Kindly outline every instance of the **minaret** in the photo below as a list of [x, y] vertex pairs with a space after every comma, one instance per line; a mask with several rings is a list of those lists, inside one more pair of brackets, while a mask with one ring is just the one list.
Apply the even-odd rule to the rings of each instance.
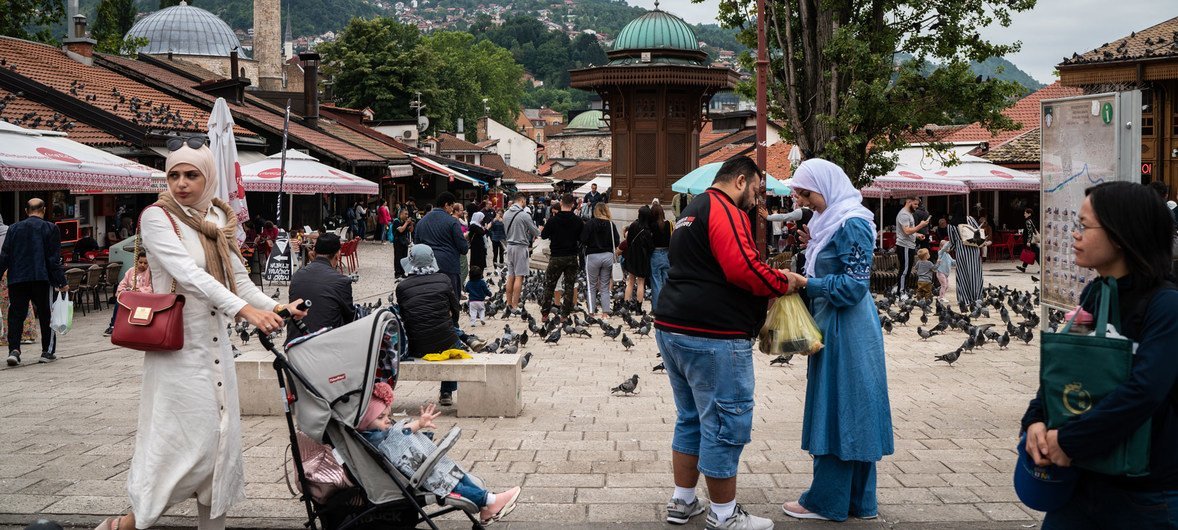
[[291, 18], [292, 14], [288, 14], [286, 18], [285, 26], [283, 52], [283, 61], [284, 63], [294, 56], [293, 49], [293, 34], [291, 24]]
[[260, 90], [275, 91], [282, 90], [281, 67], [282, 60], [281, 56], [282, 46], [280, 38], [280, 0], [254, 0], [254, 20], [253, 59], [257, 61], [258, 66], [259, 86]]

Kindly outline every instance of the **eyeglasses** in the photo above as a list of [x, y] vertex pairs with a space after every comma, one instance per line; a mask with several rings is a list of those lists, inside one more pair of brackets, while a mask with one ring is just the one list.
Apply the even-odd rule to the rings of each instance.
[[184, 137], [176, 136], [168, 138], [166, 145], [169, 151], [176, 151], [180, 149], [185, 145], [193, 149], [198, 149], [205, 145], [207, 145], [209, 141], [208, 137], [204, 135], [196, 135], [189, 137]]
[[1086, 230], [1095, 229], [1102, 229], [1102, 226], [1087, 226], [1078, 220], [1073, 222], [1073, 228], [1074, 232], [1083, 236]]

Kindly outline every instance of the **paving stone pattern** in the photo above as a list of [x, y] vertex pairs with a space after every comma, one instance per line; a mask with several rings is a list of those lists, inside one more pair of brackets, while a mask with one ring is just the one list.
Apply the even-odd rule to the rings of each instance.
[[[522, 484], [523, 492], [519, 506], [499, 528], [663, 528], [663, 506], [671, 491], [670, 444], [676, 410], [666, 376], [650, 371], [656, 363], [654, 338], [631, 335], [638, 345], [629, 352], [609, 339], [566, 337], [555, 348], [534, 339], [524, 350], [536, 354], [524, 375], [524, 414], [517, 418], [458, 419], [448, 414], [437, 421], [441, 432], [459, 424], [465, 434], [450, 455], [496, 490]], [[1042, 515], [1020, 505], [1010, 483], [1019, 418], [1036, 385], [1038, 340], [1000, 351], [991, 344], [949, 366], [933, 362], [934, 355], [953, 350], [963, 339], [961, 332], [920, 342], [915, 319], [885, 337], [896, 452], [879, 463], [878, 485], [881, 519], [855, 526], [1016, 528], [1034, 526]], [[142, 354], [112, 346], [101, 334], [110, 316], [105, 310], [75, 317], [75, 328], [59, 341], [58, 362], [38, 366], [34, 347], [25, 346], [25, 365], [0, 370], [0, 527], [26, 524], [41, 514], [77, 527], [93, 526], [104, 516], [124, 511], [129, 505], [124, 488], [135, 436]], [[805, 359], [796, 358], [791, 366], [769, 366], [769, 357], [756, 355], [756, 405], [753, 438], [741, 457], [737, 499], [752, 513], [784, 521], [779, 504], [797, 498], [811, 482], [811, 458], [799, 448], [805, 384]], [[243, 427], [248, 500], [231, 510], [231, 528], [302, 528], [303, 506], [286, 488], [284, 466], [288, 434], [281, 417], [245, 417]], [[360, 247], [361, 279], [354, 289], [360, 302], [387, 297], [392, 287], [392, 247], [366, 243]], [[437, 383], [403, 382], [397, 389], [396, 411], [413, 411], [437, 395]], [[986, 281], [1027, 290], [1035, 285], [1008, 261], [985, 266]], [[194, 526], [195, 506], [190, 500], [169, 510], [161, 526]], [[608, 389], [636, 372], [641, 378], [637, 396], [611, 396]], [[502, 320], [469, 331], [490, 339], [502, 331]], [[461, 520], [449, 518], [446, 528], [468, 528]], [[510, 322], [515, 330], [524, 329], [517, 318]], [[702, 517], [688, 527], [703, 527]], [[253, 340], [244, 349], [258, 348]]]

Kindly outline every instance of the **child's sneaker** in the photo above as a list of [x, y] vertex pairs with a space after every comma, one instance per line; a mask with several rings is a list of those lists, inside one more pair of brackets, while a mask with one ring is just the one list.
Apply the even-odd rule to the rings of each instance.
[[692, 502], [688, 503], [680, 499], [672, 498], [666, 505], [667, 513], [666, 522], [679, 525], [686, 524], [691, 518], [701, 514], [707, 509], [707, 504], [698, 497]]
[[501, 519], [510, 513], [514, 508], [521, 491], [519, 486], [495, 495], [496, 499], [494, 503], [487, 506], [480, 511], [481, 524], [488, 524]]

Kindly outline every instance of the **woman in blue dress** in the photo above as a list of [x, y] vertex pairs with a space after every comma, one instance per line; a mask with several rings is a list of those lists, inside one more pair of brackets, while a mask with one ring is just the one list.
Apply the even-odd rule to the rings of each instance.
[[784, 503], [783, 512], [795, 518], [842, 521], [851, 516], [867, 519], [878, 517], [876, 493], [876, 462], [893, 452], [893, 434], [887, 385], [883, 339], [878, 315], [869, 287], [875, 237], [874, 214], [862, 206], [862, 196], [839, 166], [823, 159], [809, 159], [800, 165], [790, 183], [799, 205], [813, 208], [814, 214], [808, 227], [809, 241], [806, 253], [805, 276], [789, 272], [790, 282], [797, 282], [809, 303], [810, 310], [823, 334], [825, 347], [808, 359], [807, 387], [803, 421], [802, 448], [813, 456], [813, 482], [797, 501]]

